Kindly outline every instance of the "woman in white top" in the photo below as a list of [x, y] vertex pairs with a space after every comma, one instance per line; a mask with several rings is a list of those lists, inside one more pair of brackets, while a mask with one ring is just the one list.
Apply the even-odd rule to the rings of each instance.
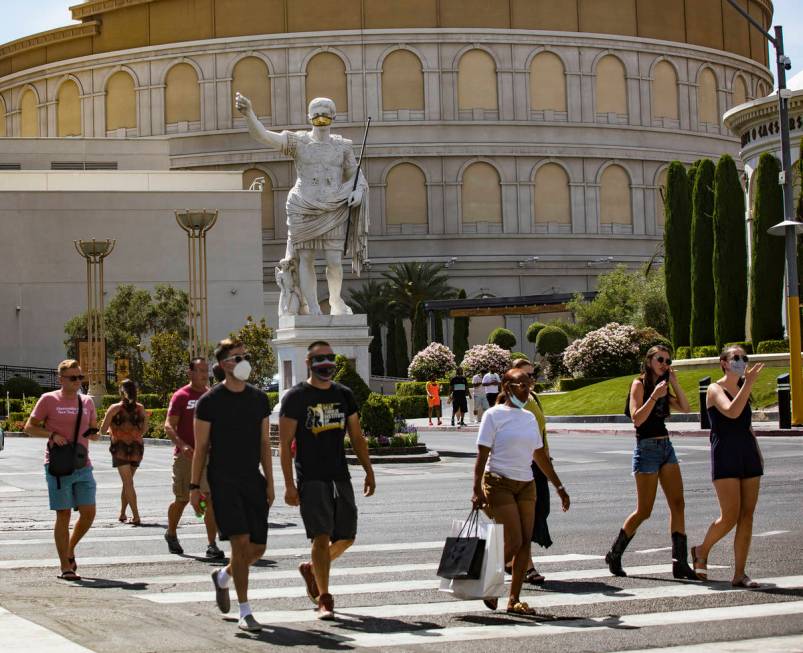
[[[474, 472], [474, 490], [472, 502], [475, 508], [484, 508], [489, 517], [503, 525], [505, 546], [505, 563], [512, 563], [512, 580], [507, 609], [509, 613], [532, 616], [536, 611], [519, 600], [525, 570], [530, 561], [530, 535], [533, 530], [535, 499], [535, 488], [530, 461], [534, 460], [557, 489], [565, 512], [569, 508], [570, 500], [543, 448], [543, 443], [535, 417], [530, 411], [522, 409], [528, 401], [531, 380], [527, 374], [516, 368], [505, 373], [502, 379], [502, 392], [496, 405], [491, 407], [483, 416], [478, 435], [478, 455]], [[485, 599], [485, 604], [493, 611], [497, 606], [497, 598]]]

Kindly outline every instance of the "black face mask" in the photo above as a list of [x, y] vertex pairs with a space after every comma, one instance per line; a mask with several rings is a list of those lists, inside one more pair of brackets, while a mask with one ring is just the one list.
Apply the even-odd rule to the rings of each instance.
[[326, 362], [324, 363], [314, 364], [310, 366], [311, 374], [322, 381], [330, 381], [336, 373], [336, 366], [334, 363]]

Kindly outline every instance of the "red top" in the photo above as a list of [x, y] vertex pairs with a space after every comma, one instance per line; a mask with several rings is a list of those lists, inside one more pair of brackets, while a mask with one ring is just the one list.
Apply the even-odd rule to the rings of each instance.
[[[185, 443], [191, 447], [195, 447], [194, 427], [193, 422], [195, 414], [195, 409], [198, 399], [206, 393], [206, 390], [200, 391], [193, 390], [190, 383], [175, 392], [171, 398], [167, 414], [169, 416], [179, 416], [178, 425], [176, 430], [179, 438]], [[173, 451], [177, 455], [181, 452], [177, 446]]]

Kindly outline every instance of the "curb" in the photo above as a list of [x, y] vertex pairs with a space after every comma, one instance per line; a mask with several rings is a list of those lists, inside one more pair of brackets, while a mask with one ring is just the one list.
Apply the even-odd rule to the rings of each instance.
[[[439, 452], [432, 450], [428, 450], [426, 454], [395, 455], [391, 454], [387, 455], [379, 455], [371, 454], [370, 457], [372, 465], [391, 464], [424, 463], [432, 463], [440, 461], [440, 457]], [[351, 465], [360, 465], [359, 461], [356, 456], [347, 455], [347, 462]]]

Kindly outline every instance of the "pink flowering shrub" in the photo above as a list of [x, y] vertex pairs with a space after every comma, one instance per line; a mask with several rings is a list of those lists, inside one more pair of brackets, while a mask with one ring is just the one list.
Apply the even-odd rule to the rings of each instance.
[[638, 369], [640, 336], [637, 329], [629, 325], [622, 325], [612, 322], [599, 329], [592, 331], [568, 345], [563, 354], [563, 364], [574, 377], [611, 377], [635, 373]]
[[424, 349], [418, 352], [414, 357], [408, 368], [408, 376], [418, 381], [426, 381], [434, 375], [438, 378], [442, 378], [449, 372], [455, 369], [456, 365], [455, 357], [452, 351], [446, 346], [437, 342], [433, 342]]
[[494, 344], [483, 344], [476, 345], [467, 351], [461, 365], [466, 375], [471, 376], [486, 370], [499, 374], [500, 376], [510, 368], [512, 363], [510, 352]]

